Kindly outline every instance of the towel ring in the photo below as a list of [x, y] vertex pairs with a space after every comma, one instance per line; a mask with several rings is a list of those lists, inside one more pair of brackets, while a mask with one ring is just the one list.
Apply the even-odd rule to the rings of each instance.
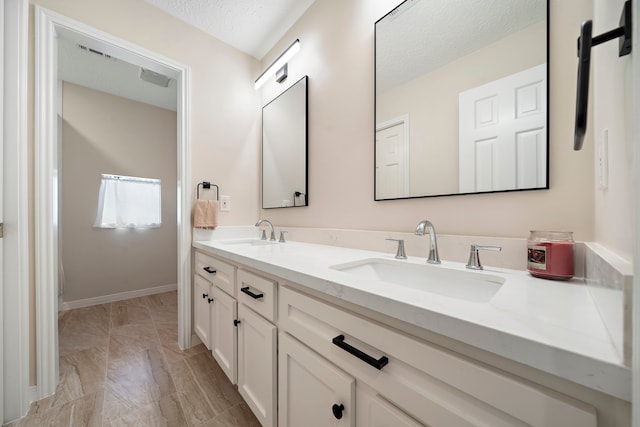
[[199, 193], [200, 187], [201, 185], [203, 189], [210, 189], [212, 186], [216, 188], [216, 200], [219, 200], [219, 188], [216, 184], [212, 184], [209, 182], [203, 181], [205, 182], [198, 183], [197, 186], [197, 199], [199, 199]]

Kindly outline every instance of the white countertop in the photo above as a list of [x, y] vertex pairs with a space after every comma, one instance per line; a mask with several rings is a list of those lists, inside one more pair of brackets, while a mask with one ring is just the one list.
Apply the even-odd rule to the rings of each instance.
[[[193, 241], [193, 247], [236, 263], [243, 264], [326, 294], [423, 328], [625, 400], [631, 401], [631, 370], [623, 365], [621, 357], [617, 353], [585, 285], [581, 280], [553, 281], [533, 278], [525, 271], [487, 267], [480, 273], [503, 277], [506, 281], [496, 295], [488, 302], [465, 301], [383, 282], [360, 280], [352, 275], [329, 267], [368, 258], [394, 259], [392, 254], [297, 242], [262, 246], [228, 244], [223, 240]], [[467, 271], [462, 263], [442, 261], [442, 265], [434, 267]], [[402, 262], [424, 265], [424, 258], [410, 257]]]

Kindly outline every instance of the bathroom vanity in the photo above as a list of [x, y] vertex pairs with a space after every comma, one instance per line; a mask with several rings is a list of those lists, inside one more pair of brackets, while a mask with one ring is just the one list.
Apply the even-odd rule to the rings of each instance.
[[[486, 267], [485, 271], [473, 272], [464, 268], [464, 264], [444, 261], [441, 265], [427, 266], [423, 257], [396, 261], [391, 254], [297, 242], [278, 243], [253, 239], [194, 241], [193, 317], [195, 334], [207, 346], [263, 426], [474, 426], [630, 426], [631, 372], [620, 361], [585, 286], [579, 281], [555, 282], [532, 278], [526, 272]], [[425, 290], [415, 284], [416, 277], [425, 273]], [[480, 292], [463, 287], [475, 282]]]

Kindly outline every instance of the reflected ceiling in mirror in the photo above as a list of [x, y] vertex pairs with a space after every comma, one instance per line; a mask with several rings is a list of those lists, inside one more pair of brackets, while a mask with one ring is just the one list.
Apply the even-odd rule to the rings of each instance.
[[548, 188], [548, 0], [407, 0], [375, 23], [375, 74], [376, 78], [375, 133], [375, 200]]
[[263, 209], [276, 208], [300, 207], [308, 205], [307, 194], [307, 85], [308, 77], [305, 76], [273, 100], [263, 107], [262, 122], [262, 203]]

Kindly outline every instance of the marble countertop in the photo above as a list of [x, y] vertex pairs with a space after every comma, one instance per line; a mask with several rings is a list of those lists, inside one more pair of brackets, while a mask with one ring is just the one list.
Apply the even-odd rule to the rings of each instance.
[[[259, 246], [244, 244], [230, 244], [226, 240], [193, 241], [193, 247], [227, 260], [257, 269], [326, 294], [434, 332], [625, 400], [631, 401], [631, 370], [622, 363], [583, 281], [575, 279], [568, 281], [552, 281], [533, 278], [525, 271], [488, 267], [478, 273], [501, 277], [506, 281], [497, 293], [487, 302], [467, 301], [378, 281], [362, 280], [351, 274], [330, 268], [332, 266], [372, 258], [394, 260], [393, 254], [297, 242]], [[433, 267], [467, 271], [462, 263], [443, 261], [441, 265]], [[424, 258], [410, 257], [402, 262], [424, 265]]]

